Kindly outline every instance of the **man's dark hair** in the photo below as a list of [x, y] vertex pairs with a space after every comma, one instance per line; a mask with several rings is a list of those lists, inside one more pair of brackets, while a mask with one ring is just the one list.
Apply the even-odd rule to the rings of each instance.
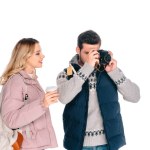
[[100, 37], [97, 33], [92, 30], [87, 30], [89, 31], [86, 31], [82, 33], [78, 36], [77, 44], [80, 49], [80, 51], [83, 47], [83, 43], [92, 44], [100, 44], [101, 46], [101, 38]]

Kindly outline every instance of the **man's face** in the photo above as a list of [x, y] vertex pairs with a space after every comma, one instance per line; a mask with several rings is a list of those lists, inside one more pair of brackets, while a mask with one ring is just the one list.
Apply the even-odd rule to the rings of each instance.
[[100, 47], [100, 44], [90, 44], [84, 43], [83, 45], [83, 49], [82, 47], [81, 51], [79, 47], [76, 48], [76, 51], [79, 55], [79, 64], [82, 65], [87, 61], [89, 52], [92, 50], [93, 50], [97, 51]]

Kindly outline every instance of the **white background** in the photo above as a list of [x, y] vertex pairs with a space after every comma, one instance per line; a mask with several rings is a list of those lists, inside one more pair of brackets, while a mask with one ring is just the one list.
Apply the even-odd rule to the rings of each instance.
[[[0, 0], [0, 75], [2, 73], [7, 64], [14, 46], [21, 38], [28, 37], [33, 37], [40, 41], [42, 50], [46, 57], [42, 69], [38, 69], [37, 73], [41, 84], [44, 89], [49, 85], [56, 85], [56, 77], [60, 71], [67, 67], [69, 61], [75, 53], [75, 51], [77, 40], [77, 36], [82, 32], [89, 29], [96, 31], [100, 36], [102, 40], [102, 48], [104, 49], [111, 50], [118, 62], [118, 66], [122, 69], [126, 76], [138, 84], [141, 90], [141, 98], [139, 103], [134, 104], [124, 101], [120, 94], [121, 109], [125, 128], [125, 132], [127, 141], [127, 145], [119, 150], [139, 150], [150, 149], [149, 140], [150, 132], [149, 113], [150, 115], [149, 103], [150, 99], [149, 92], [149, 80], [150, 76], [149, 71], [149, 61], [150, 41], [150, 24], [149, 20], [150, 8], [148, 0], [105, 0], [28, 0]], [[63, 135], [62, 116], [64, 105], [58, 102], [52, 106], [50, 106], [52, 118], [52, 120], [58, 141], [59, 147], [55, 150], [63, 150]]]

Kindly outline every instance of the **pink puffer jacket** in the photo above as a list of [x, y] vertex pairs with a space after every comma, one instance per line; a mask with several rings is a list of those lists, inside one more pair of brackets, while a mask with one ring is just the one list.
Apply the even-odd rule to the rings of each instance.
[[[14, 129], [21, 128], [22, 130], [23, 135], [24, 139], [22, 146], [22, 150], [38, 150], [57, 147], [57, 143], [55, 133], [52, 124], [49, 109], [42, 106], [42, 102], [44, 98], [44, 92], [37, 80], [38, 79], [33, 79], [27, 74], [24, 71], [20, 71], [19, 73], [11, 77], [3, 87], [2, 104], [2, 116], [4, 121], [8, 127]], [[28, 104], [25, 105], [24, 101], [24, 97], [26, 89], [27, 87], [28, 100]], [[30, 138], [27, 137], [26, 130], [26, 126], [28, 125], [30, 132]]]

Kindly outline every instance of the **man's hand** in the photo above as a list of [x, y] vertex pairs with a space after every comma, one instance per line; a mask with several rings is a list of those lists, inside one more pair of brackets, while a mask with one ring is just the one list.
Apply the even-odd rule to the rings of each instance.
[[88, 55], [87, 62], [88, 63], [92, 66], [95, 67], [95, 64], [99, 64], [99, 56], [100, 58], [99, 53], [97, 50], [91, 50]]
[[111, 56], [111, 60], [107, 66], [106, 66], [105, 70], [108, 72], [112, 71], [117, 68], [117, 62], [114, 58], [113, 60], [113, 54], [110, 50], [109, 53]]

